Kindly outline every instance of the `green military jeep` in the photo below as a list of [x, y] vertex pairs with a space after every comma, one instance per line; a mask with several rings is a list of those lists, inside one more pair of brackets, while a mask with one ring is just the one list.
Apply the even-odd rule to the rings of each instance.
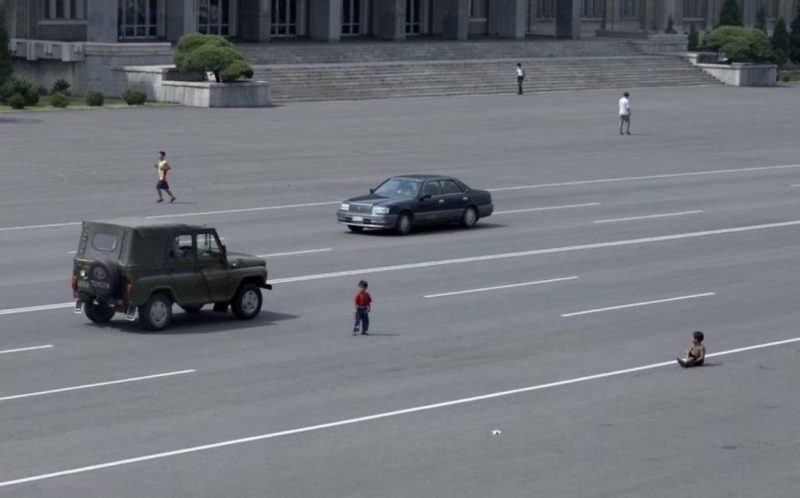
[[124, 313], [129, 321], [138, 321], [146, 330], [163, 330], [171, 323], [173, 303], [187, 312], [196, 313], [205, 305], [213, 303], [214, 311], [225, 312], [230, 307], [238, 319], [252, 319], [260, 312], [263, 300], [261, 289], [268, 289], [266, 262], [262, 259], [244, 254], [228, 253], [220, 241], [215, 229], [202, 226], [132, 218], [103, 221], [84, 221], [74, 264], [72, 284], [76, 313], [84, 313], [92, 321], [100, 324], [109, 322], [117, 312]]

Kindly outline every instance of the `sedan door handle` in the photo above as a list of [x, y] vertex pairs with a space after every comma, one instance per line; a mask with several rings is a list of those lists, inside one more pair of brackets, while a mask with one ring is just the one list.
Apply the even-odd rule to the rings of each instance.
[[438, 202], [440, 203], [438, 204], [444, 204], [445, 200], [444, 202], [444, 199], [440, 199]]
[[468, 201], [470, 200], [468, 196], [465, 196], [461, 199], [464, 201]]

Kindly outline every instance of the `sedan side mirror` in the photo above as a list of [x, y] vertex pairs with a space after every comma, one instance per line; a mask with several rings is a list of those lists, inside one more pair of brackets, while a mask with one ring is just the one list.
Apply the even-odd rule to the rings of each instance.
[[370, 194], [374, 194], [375, 190], [375, 188], [370, 188], [369, 191]]

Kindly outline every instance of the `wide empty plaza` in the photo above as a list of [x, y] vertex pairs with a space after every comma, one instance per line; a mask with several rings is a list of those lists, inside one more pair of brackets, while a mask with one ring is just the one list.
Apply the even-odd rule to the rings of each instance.
[[[800, 252], [799, 88], [752, 89], [713, 87], [631, 89], [632, 136], [619, 136], [616, 104], [623, 90], [295, 104], [253, 111], [168, 108], [0, 114], [0, 331], [0, 411], [2, 418], [0, 496], [29, 497], [553, 497], [795, 497], [800, 446], [800, 334], [797, 329]], [[120, 316], [103, 328], [72, 312], [70, 276], [82, 220], [126, 216], [156, 217], [214, 226], [230, 250], [265, 256], [274, 290], [265, 293], [264, 312], [247, 323], [206, 310], [194, 316], [176, 310], [174, 326], [163, 332], [146, 334]], [[351, 234], [334, 219], [340, 200], [364, 193], [392, 174], [447, 174], [492, 192], [496, 212], [473, 228], [424, 229], [403, 237], [379, 233]], [[352, 298], [359, 279], [368, 279], [373, 300], [371, 337], [352, 337]], [[704, 330], [709, 356], [702, 368], [683, 370], [673, 360], [690, 344], [692, 330]], [[159, 149], [168, 153], [175, 204], [156, 204], [154, 160]]]

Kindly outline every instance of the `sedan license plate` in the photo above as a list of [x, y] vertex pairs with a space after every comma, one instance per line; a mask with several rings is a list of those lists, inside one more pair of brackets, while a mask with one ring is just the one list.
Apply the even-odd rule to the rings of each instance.
[[363, 217], [361, 216], [353, 216], [352, 219], [353, 222], [363, 222]]

